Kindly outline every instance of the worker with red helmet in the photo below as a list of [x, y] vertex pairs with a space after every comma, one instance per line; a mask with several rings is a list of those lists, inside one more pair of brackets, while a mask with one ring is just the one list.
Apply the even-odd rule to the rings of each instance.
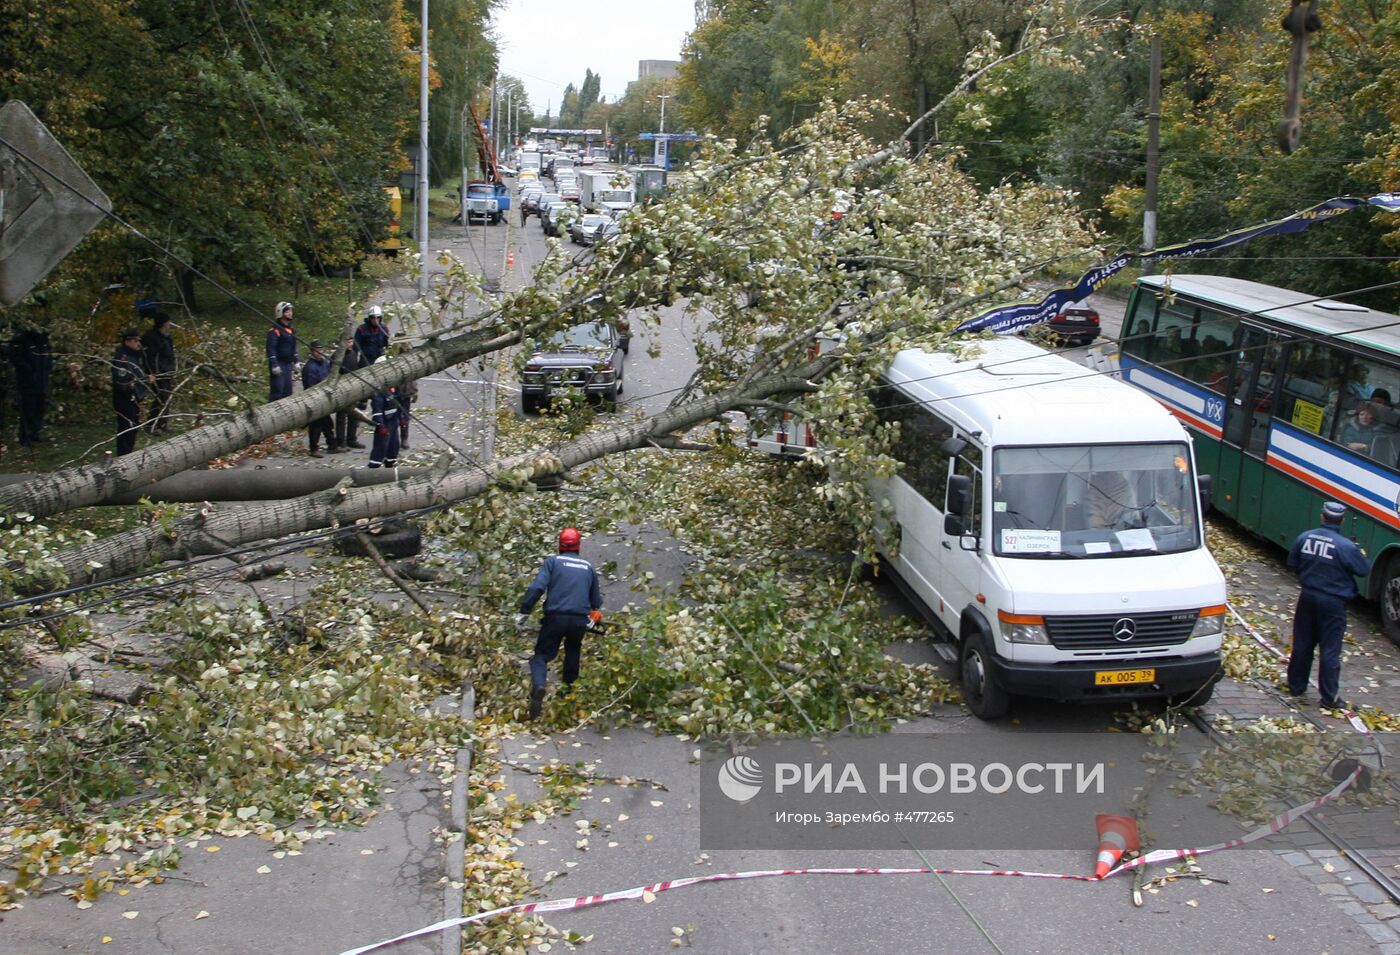
[[592, 564], [580, 557], [581, 535], [577, 528], [569, 527], [559, 532], [558, 553], [546, 559], [525, 594], [520, 606], [517, 623], [523, 625], [540, 597], [545, 596], [544, 615], [530, 664], [532, 684], [529, 707], [530, 719], [539, 718], [545, 696], [548, 664], [557, 656], [561, 642], [564, 646], [563, 681], [567, 687], [578, 678], [582, 639], [586, 631], [601, 621], [602, 601], [599, 576]]

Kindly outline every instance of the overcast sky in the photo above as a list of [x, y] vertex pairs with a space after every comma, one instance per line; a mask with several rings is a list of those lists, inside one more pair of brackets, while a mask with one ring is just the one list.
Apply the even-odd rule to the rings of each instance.
[[517, 77], [524, 83], [533, 109], [541, 114], [550, 103], [556, 116], [566, 84], [581, 85], [587, 68], [601, 75], [601, 96], [611, 102], [623, 94], [628, 83], [637, 79], [639, 59], [679, 59], [683, 38], [694, 26], [694, 0], [512, 0], [494, 17], [494, 31], [500, 45], [500, 71]]

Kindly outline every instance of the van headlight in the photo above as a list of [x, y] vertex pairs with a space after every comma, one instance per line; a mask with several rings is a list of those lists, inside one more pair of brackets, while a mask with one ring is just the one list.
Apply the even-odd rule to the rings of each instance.
[[998, 618], [1003, 637], [1013, 643], [1049, 645], [1050, 641], [1043, 616], [1011, 614], [998, 610]]
[[1191, 634], [1191, 638], [1217, 635], [1223, 633], [1227, 608], [1224, 604], [1207, 607], [1202, 609]]

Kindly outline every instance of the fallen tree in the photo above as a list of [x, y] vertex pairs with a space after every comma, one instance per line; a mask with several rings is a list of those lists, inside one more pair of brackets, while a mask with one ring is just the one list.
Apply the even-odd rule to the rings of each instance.
[[[40, 517], [149, 489], [153, 483], [345, 407], [392, 383], [419, 378], [582, 321], [660, 322], [660, 306], [685, 300], [689, 316], [704, 316], [705, 335], [695, 337], [697, 371], [664, 414], [580, 436], [552, 454], [518, 454], [493, 467], [469, 467], [371, 488], [344, 487], [266, 504], [214, 508], [66, 550], [54, 558], [69, 583], [106, 580], [154, 563], [471, 497], [496, 484], [516, 482], [519, 469], [572, 468], [605, 455], [656, 443], [733, 409], [772, 413], [774, 400], [802, 390], [840, 461], [846, 488], [838, 495], [861, 525], [860, 476], [888, 465], [865, 394], [890, 353], [911, 343], [945, 348], [949, 327], [974, 304], [1005, 294], [1047, 263], [1093, 248], [1094, 234], [1066, 195], [1033, 184], [983, 189], [957, 168], [956, 156], [910, 158], [900, 147], [872, 143], [860, 132], [879, 104], [853, 103], [828, 107], [795, 130], [788, 144], [713, 142], [690, 187], [627, 218], [617, 238], [571, 258], [556, 247], [536, 271], [536, 285], [472, 315], [464, 302], [479, 299], [480, 280], [458, 264], [420, 324], [434, 329], [419, 346], [379, 364], [259, 408], [239, 409], [221, 420], [103, 465], [75, 468], [0, 489], [0, 510]], [[811, 361], [812, 343], [822, 333], [837, 333], [855, 319], [861, 324], [843, 361]], [[36, 579], [14, 585], [15, 592], [44, 592]]]

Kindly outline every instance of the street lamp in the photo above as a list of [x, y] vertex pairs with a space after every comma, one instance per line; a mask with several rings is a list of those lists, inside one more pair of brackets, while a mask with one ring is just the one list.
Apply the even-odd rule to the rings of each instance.
[[658, 94], [661, 105], [658, 136], [654, 150], [654, 163], [665, 168], [669, 168], [669, 152], [666, 139], [664, 138], [666, 101], [674, 94]]

